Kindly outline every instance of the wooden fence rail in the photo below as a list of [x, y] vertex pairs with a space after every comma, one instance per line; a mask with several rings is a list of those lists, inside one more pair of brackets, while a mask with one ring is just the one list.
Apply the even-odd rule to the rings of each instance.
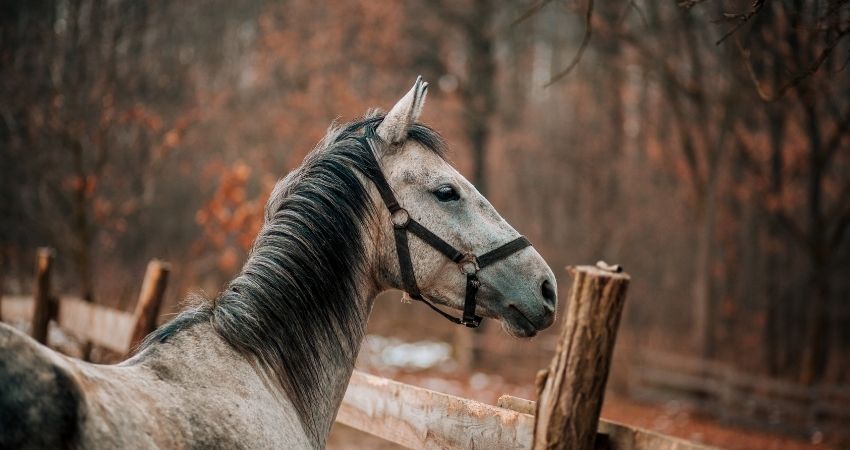
[[126, 354], [132, 351], [141, 339], [155, 329], [166, 286], [169, 269], [168, 264], [154, 259], [148, 265], [139, 299], [134, 313], [128, 313], [88, 302], [76, 297], [55, 298], [51, 291], [51, 269], [55, 254], [53, 250], [48, 248], [40, 248], [37, 252], [36, 276], [34, 297], [18, 296], [5, 296], [0, 303], [0, 316], [5, 321], [29, 321], [31, 325], [31, 334], [38, 342], [47, 343], [48, 322], [55, 319], [59, 327], [84, 341], [88, 341], [113, 351]]
[[722, 421], [775, 432], [804, 436], [818, 432], [850, 438], [850, 388], [831, 385], [802, 386], [793, 382], [747, 373], [724, 363], [654, 351], [645, 351], [637, 354], [629, 379], [628, 390], [631, 397], [652, 402], [659, 402], [675, 400], [694, 410], [718, 418]]
[[466, 448], [499, 449], [529, 449], [531, 445], [534, 421], [532, 416], [470, 400], [417, 387], [356, 371], [351, 379], [342, 404], [336, 418], [338, 422], [410, 448], [430, 448], [449, 449]]
[[[531, 415], [394, 381], [355, 370], [336, 420], [343, 424], [409, 448], [441, 449], [531, 449], [535, 418]], [[604, 439], [597, 439], [597, 448], [615, 450], [709, 450], [710, 447], [663, 435], [647, 430], [601, 419], [597, 430]]]
[[[83, 340], [89, 340], [95, 344], [109, 349], [116, 352], [126, 352], [130, 347], [130, 333], [133, 329], [134, 322], [132, 314], [87, 302], [82, 299], [73, 297], [59, 297], [58, 302], [58, 313], [55, 319], [60, 328]], [[34, 303], [32, 297], [18, 296], [7, 296], [2, 299], [2, 316], [4, 321], [30, 321], [33, 317]]]

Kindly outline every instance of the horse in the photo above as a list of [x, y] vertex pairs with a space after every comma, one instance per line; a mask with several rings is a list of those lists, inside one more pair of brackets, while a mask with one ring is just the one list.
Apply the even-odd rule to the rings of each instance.
[[[0, 326], [0, 448], [294, 448], [323, 448], [351, 375], [376, 295], [389, 289], [400, 289], [458, 324], [475, 327], [482, 317], [497, 319], [511, 336], [529, 337], [553, 324], [557, 300], [555, 275], [539, 253], [500, 216], [491, 204], [446, 159], [444, 141], [437, 132], [418, 122], [429, 86], [421, 78], [386, 114], [374, 109], [353, 123], [335, 124], [298, 167], [275, 185], [266, 206], [263, 225], [240, 273], [214, 298], [191, 295], [183, 312], [148, 336], [130, 358], [116, 365], [94, 365], [58, 354], [5, 324]], [[443, 309], [464, 310], [463, 318], [454, 317]]]

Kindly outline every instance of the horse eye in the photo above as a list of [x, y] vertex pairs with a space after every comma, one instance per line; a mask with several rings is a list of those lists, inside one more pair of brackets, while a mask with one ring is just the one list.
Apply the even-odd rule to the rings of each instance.
[[439, 201], [443, 202], [456, 201], [460, 199], [460, 197], [456, 190], [452, 186], [446, 185], [440, 187], [435, 191], [433, 192]]

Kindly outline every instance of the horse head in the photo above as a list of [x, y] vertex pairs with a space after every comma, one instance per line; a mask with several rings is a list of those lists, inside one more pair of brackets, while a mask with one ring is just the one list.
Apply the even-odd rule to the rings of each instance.
[[377, 188], [381, 214], [375, 234], [379, 267], [376, 271], [378, 284], [383, 287], [401, 289], [415, 299], [464, 311], [464, 317], [459, 319], [441, 312], [451, 320], [472, 327], [477, 326], [481, 316], [500, 320], [507, 332], [518, 337], [529, 337], [553, 324], [556, 309], [557, 291], [555, 276], [541, 255], [509, 224], [505, 221], [485, 197], [443, 157], [439, 142], [430, 142], [423, 130], [430, 131], [417, 123], [425, 102], [428, 85], [419, 78], [409, 92], [401, 98], [377, 126], [366, 134], [379, 167], [377, 179], [373, 179]]

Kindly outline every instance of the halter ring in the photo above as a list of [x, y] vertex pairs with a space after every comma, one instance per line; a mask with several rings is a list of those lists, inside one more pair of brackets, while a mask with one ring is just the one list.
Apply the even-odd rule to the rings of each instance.
[[457, 263], [461, 272], [467, 275], [473, 275], [477, 273], [480, 269], [478, 264], [477, 259], [474, 254], [468, 253]]
[[391, 220], [395, 228], [399, 229], [403, 229], [407, 227], [411, 220], [410, 215], [407, 210], [403, 208], [399, 208], [399, 209], [391, 213]]

